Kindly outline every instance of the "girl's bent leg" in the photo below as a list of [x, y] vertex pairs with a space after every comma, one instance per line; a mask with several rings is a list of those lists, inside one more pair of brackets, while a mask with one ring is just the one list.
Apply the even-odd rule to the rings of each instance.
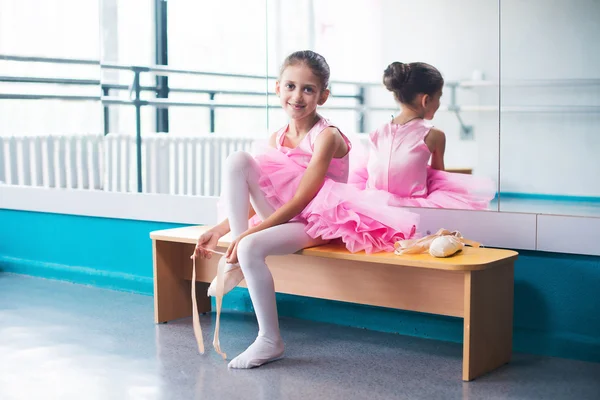
[[254, 158], [248, 153], [242, 151], [233, 153], [227, 158], [225, 172], [226, 176], [224, 198], [227, 216], [229, 220], [232, 238], [235, 239], [248, 229], [249, 200], [251, 202], [254, 209], [261, 219], [265, 219], [271, 215], [275, 210], [267, 200], [258, 183], [260, 176], [260, 167]]
[[[250, 154], [242, 151], [233, 153], [227, 158], [225, 168], [225, 188], [223, 197], [230, 226], [232, 239], [236, 238], [248, 229], [249, 202], [251, 202], [254, 209], [261, 218], [265, 219], [275, 211], [266, 198], [259, 186], [260, 170], [258, 164]], [[238, 264], [228, 264], [223, 257], [219, 263], [225, 263], [224, 288], [224, 293], [228, 293], [245, 278]], [[207, 296], [216, 296], [216, 277], [208, 288]]]

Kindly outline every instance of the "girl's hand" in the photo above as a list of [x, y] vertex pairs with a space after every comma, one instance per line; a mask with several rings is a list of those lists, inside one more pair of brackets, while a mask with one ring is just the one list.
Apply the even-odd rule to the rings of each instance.
[[238, 263], [237, 251], [239, 243], [244, 237], [248, 235], [248, 232], [246, 232], [241, 235], [232, 242], [226, 252], [224, 257], [225, 257], [228, 263], [233, 264]]
[[217, 246], [219, 238], [221, 237], [216, 231], [208, 230], [201, 235], [198, 239], [194, 253], [196, 257], [211, 259], [213, 253], [209, 250], [214, 250]]

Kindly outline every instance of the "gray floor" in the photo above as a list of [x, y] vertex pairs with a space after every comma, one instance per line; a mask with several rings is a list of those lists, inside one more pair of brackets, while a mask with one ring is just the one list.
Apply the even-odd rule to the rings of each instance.
[[[197, 353], [190, 320], [186, 319], [159, 326], [153, 324], [153, 301], [150, 297], [10, 274], [0, 274], [0, 399], [350, 399], [600, 399], [600, 364], [518, 354], [514, 356], [513, 362], [492, 374], [470, 383], [461, 382], [461, 345], [285, 318], [281, 321], [283, 334], [287, 344], [287, 358], [255, 370], [229, 371], [224, 361], [212, 350], [203, 356]], [[245, 349], [255, 336], [256, 326], [252, 315], [226, 312], [222, 326], [221, 345], [230, 358]], [[204, 316], [202, 320], [206, 341], [210, 351], [212, 317]]]

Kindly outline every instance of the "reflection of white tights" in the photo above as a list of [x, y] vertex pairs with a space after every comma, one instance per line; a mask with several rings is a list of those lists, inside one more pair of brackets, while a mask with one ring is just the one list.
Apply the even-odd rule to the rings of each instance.
[[[244, 352], [230, 362], [229, 366], [233, 368], [249, 368], [259, 366], [282, 356], [284, 347], [279, 330], [273, 278], [265, 261], [267, 256], [290, 254], [304, 248], [322, 244], [321, 240], [311, 238], [305, 232], [305, 225], [300, 222], [290, 222], [263, 230], [243, 238], [238, 245], [237, 253], [240, 266], [243, 272], [255, 311], [259, 327], [257, 340]], [[249, 199], [253, 208], [263, 221], [275, 211], [269, 203], [258, 185], [260, 174], [259, 166], [250, 154], [243, 152], [236, 152], [229, 156], [226, 163], [225, 179], [226, 185], [225, 192], [223, 197], [233, 239], [248, 229]]]

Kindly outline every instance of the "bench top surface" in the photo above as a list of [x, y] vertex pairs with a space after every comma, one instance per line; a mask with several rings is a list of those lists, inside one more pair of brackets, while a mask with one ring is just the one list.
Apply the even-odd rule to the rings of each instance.
[[[480, 270], [488, 268], [512, 259], [516, 259], [519, 254], [515, 251], [491, 248], [476, 248], [466, 247], [460, 252], [453, 256], [445, 258], [436, 258], [427, 253], [408, 255], [397, 255], [393, 253], [383, 252], [372, 254], [367, 254], [363, 252], [351, 253], [341, 244], [335, 243], [304, 249], [296, 253], [300, 255], [329, 258], [403, 266], [456, 271]], [[182, 243], [196, 244], [198, 237], [211, 226], [190, 226], [188, 227], [176, 228], [151, 232], [150, 236], [152, 240]], [[232, 240], [227, 234], [219, 240], [218, 247], [227, 248]]]

